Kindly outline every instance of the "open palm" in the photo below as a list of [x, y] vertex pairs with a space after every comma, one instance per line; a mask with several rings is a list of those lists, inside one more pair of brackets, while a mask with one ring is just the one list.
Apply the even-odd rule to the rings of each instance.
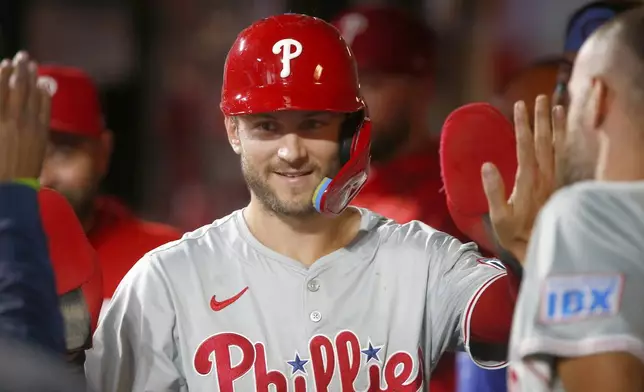
[[551, 110], [547, 96], [542, 95], [536, 98], [534, 134], [531, 130], [525, 103], [521, 101], [516, 103], [514, 109], [514, 120], [517, 144], [517, 154], [518, 166], [514, 188], [509, 198], [505, 200], [505, 189], [498, 169], [491, 163], [484, 164], [482, 168], [482, 176], [484, 188], [488, 202], [490, 219], [500, 245], [514, 255], [519, 261], [523, 262], [534, 222], [538, 213], [555, 189], [555, 141], [563, 138], [565, 130], [565, 116], [563, 108], [559, 106]]
[[35, 178], [39, 177], [43, 162], [48, 138], [51, 97], [48, 92], [37, 84], [37, 64], [30, 60], [28, 54], [24, 52], [19, 52], [12, 61], [5, 60], [0, 63], [0, 181], [10, 181], [18, 179]]

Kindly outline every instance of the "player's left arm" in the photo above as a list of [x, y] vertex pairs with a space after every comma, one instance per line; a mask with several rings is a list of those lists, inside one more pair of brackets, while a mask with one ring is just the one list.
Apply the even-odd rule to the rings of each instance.
[[455, 238], [446, 237], [431, 260], [429, 289], [427, 301], [429, 321], [434, 338], [439, 337], [443, 345], [440, 349], [447, 350], [461, 349], [468, 352], [476, 364], [486, 369], [496, 369], [506, 366], [506, 355], [515, 300], [514, 294], [518, 285], [518, 280], [505, 267], [500, 260], [482, 257], [474, 243], [463, 244]]

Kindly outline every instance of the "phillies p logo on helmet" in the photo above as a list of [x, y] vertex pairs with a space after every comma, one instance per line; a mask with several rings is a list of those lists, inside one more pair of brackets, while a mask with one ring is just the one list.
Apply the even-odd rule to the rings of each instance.
[[303, 48], [301, 43], [296, 40], [288, 38], [277, 41], [273, 46], [272, 51], [275, 55], [282, 53], [282, 57], [281, 61], [283, 66], [280, 75], [283, 79], [289, 76], [291, 72], [290, 61], [300, 56]]

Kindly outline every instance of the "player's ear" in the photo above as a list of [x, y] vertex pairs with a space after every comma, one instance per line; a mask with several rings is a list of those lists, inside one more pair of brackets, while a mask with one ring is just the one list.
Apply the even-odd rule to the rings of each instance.
[[602, 128], [604, 122], [607, 114], [609, 102], [608, 89], [605, 81], [601, 78], [594, 78], [591, 83], [590, 99], [589, 100], [590, 112], [592, 116], [591, 120], [593, 129], [598, 129]]
[[239, 126], [238, 128], [239, 120], [232, 116], [225, 116], [225, 125], [229, 142], [233, 150], [237, 154], [241, 154], [241, 148], [239, 136]]

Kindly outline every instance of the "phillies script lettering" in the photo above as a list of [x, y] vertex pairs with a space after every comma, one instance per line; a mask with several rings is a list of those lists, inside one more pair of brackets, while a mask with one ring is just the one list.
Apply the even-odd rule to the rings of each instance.
[[[234, 382], [253, 371], [257, 392], [275, 391], [280, 392], [307, 392], [307, 378], [303, 375], [305, 366], [312, 371], [314, 390], [321, 392], [330, 390], [334, 373], [338, 373], [341, 388], [332, 388], [336, 391], [355, 392], [354, 384], [358, 376], [365, 353], [370, 357], [363, 362], [367, 365], [369, 385], [366, 392], [417, 392], [423, 387], [424, 367], [422, 351], [418, 349], [418, 369], [415, 377], [411, 378], [414, 367], [413, 356], [406, 352], [396, 352], [381, 361], [370, 342], [368, 351], [363, 349], [356, 334], [350, 331], [342, 331], [333, 340], [323, 335], [317, 335], [310, 340], [308, 358], [305, 360], [296, 355], [296, 360], [287, 362], [293, 367], [293, 377], [288, 377], [281, 371], [267, 369], [266, 349], [263, 343], [253, 343], [243, 335], [232, 333], [222, 333], [211, 336], [202, 342], [197, 349], [194, 358], [194, 368], [201, 375], [208, 375], [214, 371], [221, 392], [235, 392]], [[242, 351], [242, 360], [233, 364], [230, 351]], [[271, 384], [274, 389], [268, 389]]]

